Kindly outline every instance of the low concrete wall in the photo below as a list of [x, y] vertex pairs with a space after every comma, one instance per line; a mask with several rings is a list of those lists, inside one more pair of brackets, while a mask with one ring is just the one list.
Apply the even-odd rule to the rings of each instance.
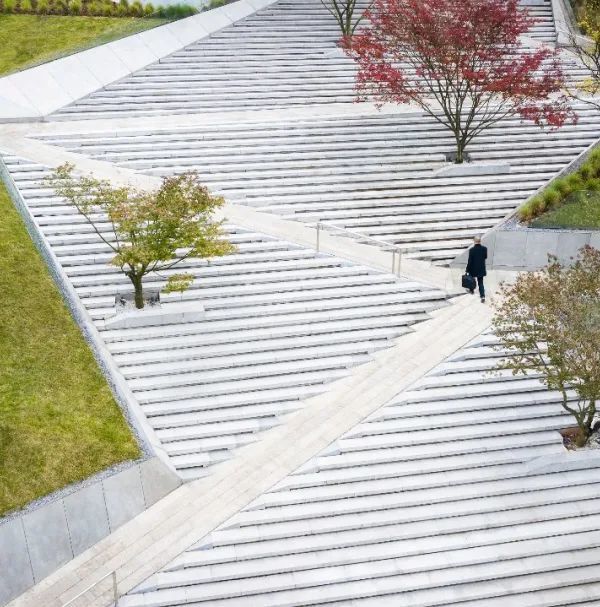
[[549, 254], [557, 257], [561, 263], [568, 265], [576, 258], [580, 248], [587, 245], [600, 249], [600, 232], [596, 231], [572, 230], [542, 230], [526, 228], [528, 229], [498, 230], [490, 232], [483, 240], [488, 249], [488, 268], [493, 269], [530, 270], [537, 270], [547, 264]]
[[4, 605], [115, 530], [151, 506], [181, 484], [180, 479], [156, 456], [133, 464], [109, 475], [99, 475], [41, 500], [24, 511], [0, 520], [0, 605]]
[[147, 66], [180, 49], [236, 22], [264, 7], [268, 6], [277, 0], [239, 0], [228, 5], [168, 24], [32, 68], [0, 79], [0, 122], [40, 119], [57, 110], [107, 85]]

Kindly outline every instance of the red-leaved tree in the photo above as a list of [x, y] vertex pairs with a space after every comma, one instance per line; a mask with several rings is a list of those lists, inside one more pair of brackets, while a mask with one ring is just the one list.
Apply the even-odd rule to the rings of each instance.
[[360, 32], [343, 40], [346, 53], [358, 63], [356, 86], [360, 101], [371, 99], [378, 103], [414, 103], [452, 131], [456, 141], [456, 162], [463, 162], [466, 146], [482, 131], [505, 117], [516, 115], [542, 126], [560, 127], [565, 121], [575, 118], [563, 93], [564, 77], [557, 51], [546, 47], [526, 48], [520, 38], [534, 25], [534, 20], [518, 7], [518, 0], [376, 0], [367, 15], [368, 22]]

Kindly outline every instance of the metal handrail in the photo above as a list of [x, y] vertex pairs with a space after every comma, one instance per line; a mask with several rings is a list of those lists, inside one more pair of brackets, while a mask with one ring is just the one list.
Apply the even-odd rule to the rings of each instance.
[[76, 601], [109, 577], [112, 577], [112, 589], [114, 602], [114, 606], [117, 607], [119, 598], [118, 593], [116, 570], [114, 570], [107, 574], [89, 586], [70, 600], [64, 603], [62, 607], [69, 607], [75, 603]]
[[[377, 244], [379, 247], [391, 250], [392, 254], [392, 273], [400, 277], [402, 254], [404, 251], [400, 246], [365, 235], [353, 231], [343, 227], [332, 224], [320, 222], [316, 222], [316, 252], [320, 251], [320, 231], [325, 228], [340, 231], [360, 240], [365, 240]], [[396, 269], [396, 254], [398, 258], [398, 263]]]

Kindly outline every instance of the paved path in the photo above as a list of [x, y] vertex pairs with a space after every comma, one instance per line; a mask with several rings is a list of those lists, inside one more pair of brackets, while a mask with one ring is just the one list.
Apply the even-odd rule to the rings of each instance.
[[[483, 331], [490, 324], [490, 309], [475, 298], [463, 296], [453, 305], [433, 313], [433, 318], [418, 325], [416, 331], [399, 339], [396, 346], [377, 354], [373, 361], [361, 366], [349, 377], [339, 381], [324, 395], [309, 400], [301, 411], [291, 415], [285, 425], [266, 432], [262, 442], [240, 449], [236, 458], [216, 467], [212, 475], [181, 487], [153, 507], [10, 603], [10, 607], [59, 607], [65, 602], [113, 570], [117, 571], [120, 593], [124, 594], [200, 539], [225, 520], [300, 466], [397, 394], [406, 389], [436, 365]], [[110, 594], [102, 584], [97, 587], [105, 591], [95, 598], [91, 592], [76, 605], [109, 606]]]

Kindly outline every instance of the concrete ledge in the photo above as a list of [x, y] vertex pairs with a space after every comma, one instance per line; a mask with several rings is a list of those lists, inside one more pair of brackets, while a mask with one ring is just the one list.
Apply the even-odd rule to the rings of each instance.
[[436, 176], [444, 175], [445, 176], [473, 176], [488, 175], [505, 174], [510, 172], [511, 168], [510, 164], [504, 163], [487, 163], [469, 162], [471, 163], [450, 164], [435, 171]]
[[490, 233], [484, 240], [489, 249], [488, 258], [488, 266], [492, 269], [511, 269], [521, 271], [530, 271], [539, 269], [548, 263], [548, 255], [556, 256], [562, 264], [569, 265], [577, 257], [579, 249], [586, 245], [598, 248], [600, 244], [600, 232], [596, 231], [576, 230], [542, 230], [526, 228], [513, 230], [501, 229]]
[[237, 0], [237, 2], [143, 32], [23, 71], [0, 79], [0, 122], [20, 121], [44, 118], [55, 111], [163, 58], [180, 49], [236, 22], [278, 0]]
[[4, 605], [43, 579], [154, 504], [181, 484], [181, 480], [157, 458], [153, 457], [129, 466], [108, 476], [102, 474], [69, 489], [60, 491], [25, 511], [0, 520], [0, 605]]
[[105, 327], [110, 329], [121, 328], [129, 328], [145, 326], [157, 326], [188, 322], [197, 322], [205, 319], [205, 311], [202, 305], [197, 302], [182, 302], [180, 303], [171, 303], [163, 304], [159, 307], [155, 307], [145, 308], [141, 310], [129, 310], [118, 314], [109, 318], [105, 319]]
[[560, 446], [560, 452], [554, 455], [536, 458], [522, 464], [528, 473], [538, 473], [542, 474], [556, 472], [562, 472], [570, 470], [580, 469], [600, 464], [600, 449], [584, 449], [572, 451]]

